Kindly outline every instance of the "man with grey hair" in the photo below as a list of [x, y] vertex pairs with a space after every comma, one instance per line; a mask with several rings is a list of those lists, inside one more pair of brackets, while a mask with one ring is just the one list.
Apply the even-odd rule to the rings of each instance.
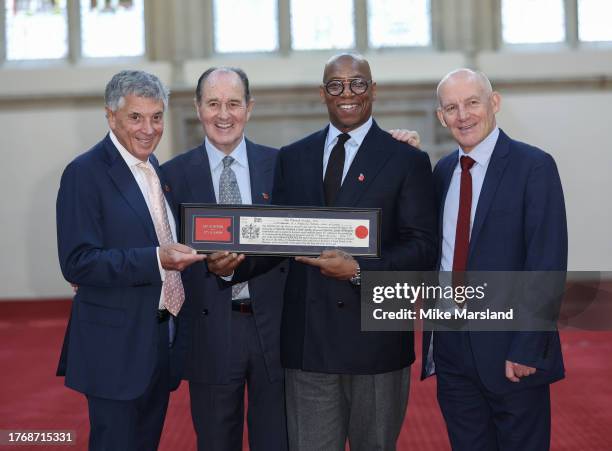
[[184, 292], [179, 271], [204, 258], [187, 246], [176, 243], [175, 222], [164, 196], [167, 186], [161, 178], [154, 152], [162, 136], [169, 92], [156, 76], [140, 71], [121, 71], [111, 78], [105, 91], [106, 115], [110, 131], [105, 138], [70, 163], [63, 173], [57, 199], [57, 231], [60, 266], [67, 281], [77, 286], [57, 374], [65, 375], [65, 385], [87, 396], [90, 421], [89, 450], [152, 450], [158, 447], [170, 392], [179, 385], [181, 368], [181, 330], [178, 316], [184, 300]]
[[[242, 451], [245, 387], [248, 395], [248, 436], [250, 449], [282, 451], [287, 449], [284, 388], [284, 376], [280, 361], [280, 329], [283, 291], [286, 277], [286, 264], [236, 287], [221, 288], [216, 278], [211, 276], [205, 264], [196, 264], [183, 277], [193, 326], [185, 376], [189, 381], [192, 417], [199, 451]], [[232, 67], [211, 67], [200, 76], [195, 93], [195, 109], [206, 135], [201, 144], [164, 164], [162, 168], [177, 202], [269, 204], [274, 171], [278, 150], [254, 143], [245, 137], [244, 130], [254, 105], [245, 71]]]
[[[559, 175], [553, 158], [542, 150], [512, 139], [496, 126], [496, 113], [500, 110], [501, 98], [484, 74], [467, 69], [458, 69], [446, 75], [437, 87], [439, 105], [437, 115], [442, 125], [448, 129], [460, 148], [441, 160], [433, 172], [441, 226], [439, 267], [440, 271], [565, 271], [567, 264], [567, 228], [563, 194]], [[564, 377], [564, 371], [559, 336], [556, 331], [442, 332], [424, 333], [422, 378], [436, 373], [438, 400], [446, 422], [452, 449], [458, 451], [532, 450], [539, 451], [550, 449], [550, 384]]]

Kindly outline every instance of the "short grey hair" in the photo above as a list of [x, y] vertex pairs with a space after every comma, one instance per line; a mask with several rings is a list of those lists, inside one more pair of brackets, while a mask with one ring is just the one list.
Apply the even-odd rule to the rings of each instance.
[[478, 71], [467, 68], [460, 68], [452, 71], [445, 75], [438, 84], [436, 90], [436, 94], [439, 104], [440, 102], [440, 92], [442, 85], [451, 79], [457, 77], [473, 78], [477, 80], [482, 87], [485, 94], [490, 95], [493, 90], [492, 85], [489, 79], [482, 71]]
[[166, 86], [161, 82], [157, 76], [143, 71], [131, 70], [124, 70], [114, 75], [105, 87], [105, 105], [113, 112], [122, 107], [127, 95], [133, 95], [162, 101], [166, 111], [168, 107], [168, 99], [170, 92]]

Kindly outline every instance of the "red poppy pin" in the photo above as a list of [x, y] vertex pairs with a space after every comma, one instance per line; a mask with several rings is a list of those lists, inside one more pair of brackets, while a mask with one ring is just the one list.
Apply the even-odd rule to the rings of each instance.
[[263, 194], [262, 192], [262, 196], [264, 200], [269, 200], [269, 196], [270, 198], [269, 194], [264, 192]]
[[360, 173], [358, 177], [358, 181], [360, 182], [364, 182], [365, 178], [364, 174], [362, 173]]

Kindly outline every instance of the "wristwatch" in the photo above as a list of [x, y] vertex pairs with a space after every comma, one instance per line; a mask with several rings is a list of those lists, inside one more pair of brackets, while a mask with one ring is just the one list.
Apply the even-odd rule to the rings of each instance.
[[349, 279], [350, 283], [354, 285], [355, 286], [360, 286], [361, 284], [361, 272], [359, 264], [357, 262], [357, 266], [355, 274]]

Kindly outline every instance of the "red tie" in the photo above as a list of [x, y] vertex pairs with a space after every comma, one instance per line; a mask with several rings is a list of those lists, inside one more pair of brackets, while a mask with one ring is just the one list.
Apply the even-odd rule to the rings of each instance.
[[473, 159], [467, 156], [462, 156], [460, 159], [461, 170], [460, 195], [460, 200], [457, 221], [455, 240], [453, 264], [453, 271], [465, 271], [467, 266], [470, 231], [470, 225], [472, 198], [472, 179], [470, 170], [475, 163]]

